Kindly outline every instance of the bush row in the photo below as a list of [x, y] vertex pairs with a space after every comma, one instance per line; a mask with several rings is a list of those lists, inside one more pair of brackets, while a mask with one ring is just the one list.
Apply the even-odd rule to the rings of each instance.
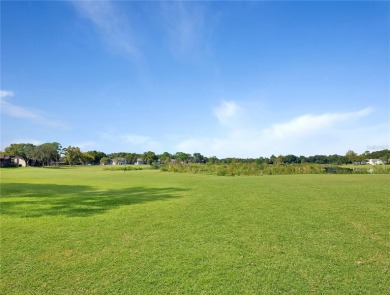
[[231, 164], [170, 164], [159, 167], [162, 171], [180, 173], [205, 174], [223, 176], [251, 176], [274, 175], [299, 174], [380, 174], [390, 174], [390, 166], [376, 166], [365, 168], [361, 168], [355, 169], [336, 166], [327, 166], [316, 164], [304, 164], [282, 165], [273, 165], [249, 163], [233, 163]]

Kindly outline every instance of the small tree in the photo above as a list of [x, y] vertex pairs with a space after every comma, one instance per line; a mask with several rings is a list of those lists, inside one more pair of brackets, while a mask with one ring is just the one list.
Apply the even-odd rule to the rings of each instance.
[[283, 165], [284, 161], [284, 157], [281, 155], [279, 155], [274, 162], [274, 164], [279, 165]]
[[209, 158], [208, 161], [210, 164], [215, 164], [220, 160], [215, 156], [213, 156]]
[[101, 164], [104, 165], [109, 164], [107, 163], [111, 160], [106, 156], [105, 156], [101, 158], [100, 161]]
[[82, 152], [81, 155], [81, 161], [82, 161], [84, 165], [89, 164], [94, 162], [94, 157], [90, 154], [87, 152]]

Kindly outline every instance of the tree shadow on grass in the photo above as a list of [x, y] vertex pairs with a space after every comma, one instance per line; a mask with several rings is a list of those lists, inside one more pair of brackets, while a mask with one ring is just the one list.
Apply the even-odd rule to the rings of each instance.
[[69, 217], [86, 217], [104, 213], [110, 210], [125, 206], [145, 203], [155, 201], [162, 201], [181, 197], [184, 189], [172, 188], [157, 188], [135, 187], [119, 189], [115, 189], [101, 190], [92, 186], [78, 185], [33, 184], [25, 183], [13, 183], [9, 184], [1, 184], [1, 196], [0, 210], [1, 214], [23, 217], [57, 216], [61, 215]]

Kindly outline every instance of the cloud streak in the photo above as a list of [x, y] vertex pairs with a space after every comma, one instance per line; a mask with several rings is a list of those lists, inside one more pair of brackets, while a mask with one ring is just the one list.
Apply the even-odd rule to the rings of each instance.
[[99, 34], [108, 45], [115, 50], [116, 50], [130, 58], [135, 62], [139, 62], [142, 58], [142, 54], [135, 41], [135, 34], [130, 25], [129, 20], [112, 2], [107, 0], [97, 1], [85, 0], [87, 1], [71, 1], [73, 5], [80, 14], [82, 16], [87, 19], [92, 23]]
[[8, 97], [11, 97], [15, 94], [11, 91], [0, 90], [0, 99], [1, 113], [11, 117], [27, 120], [31, 122], [56, 128], [61, 128], [66, 129], [67, 125], [60, 121], [49, 117], [43, 112], [39, 110], [18, 106], [12, 103], [7, 100]]
[[164, 23], [164, 27], [168, 34], [170, 42], [171, 52], [176, 58], [183, 59], [196, 59], [205, 55], [209, 51], [206, 40], [208, 32], [212, 29], [210, 24], [206, 24], [206, 20], [204, 7], [196, 3], [189, 3], [185, 1], [177, 1], [171, 2], [161, 1], [161, 12]]
[[105, 132], [100, 135], [103, 141], [114, 142], [118, 143], [121, 146], [116, 148], [121, 148], [127, 150], [130, 148], [141, 150], [151, 150], [155, 151], [161, 149], [161, 144], [149, 136], [145, 135], [132, 134], [116, 132]]
[[298, 136], [304, 137], [328, 128], [338, 123], [356, 119], [367, 116], [373, 112], [372, 108], [366, 108], [357, 112], [335, 113], [327, 113], [319, 115], [306, 114], [293, 119], [285, 123], [275, 124], [271, 128], [264, 130], [264, 135], [268, 137], [283, 138], [285, 137]]
[[134, 146], [142, 146], [151, 147], [160, 145], [155, 141], [150, 137], [148, 136], [137, 135], [131, 134], [127, 134], [121, 136], [124, 142]]
[[11, 97], [15, 94], [11, 91], [1, 90], [0, 90], [0, 98]]

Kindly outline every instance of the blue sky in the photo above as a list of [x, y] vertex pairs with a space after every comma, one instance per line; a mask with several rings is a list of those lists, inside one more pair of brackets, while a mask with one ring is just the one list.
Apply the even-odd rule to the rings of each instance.
[[121, 151], [141, 153], [145, 151], [201, 153], [207, 156], [228, 157], [255, 157], [285, 154], [306, 155], [344, 153], [351, 149], [359, 153], [369, 150], [388, 148], [390, 141], [389, 118], [389, 68], [390, 4], [385, 1], [250, 1], [246, 2], [204, 1], [194, 2], [176, 1], [1, 1], [1, 150], [12, 143], [30, 142], [37, 144], [56, 141], [65, 146], [79, 146], [83, 151], [98, 150], [108, 153]]

